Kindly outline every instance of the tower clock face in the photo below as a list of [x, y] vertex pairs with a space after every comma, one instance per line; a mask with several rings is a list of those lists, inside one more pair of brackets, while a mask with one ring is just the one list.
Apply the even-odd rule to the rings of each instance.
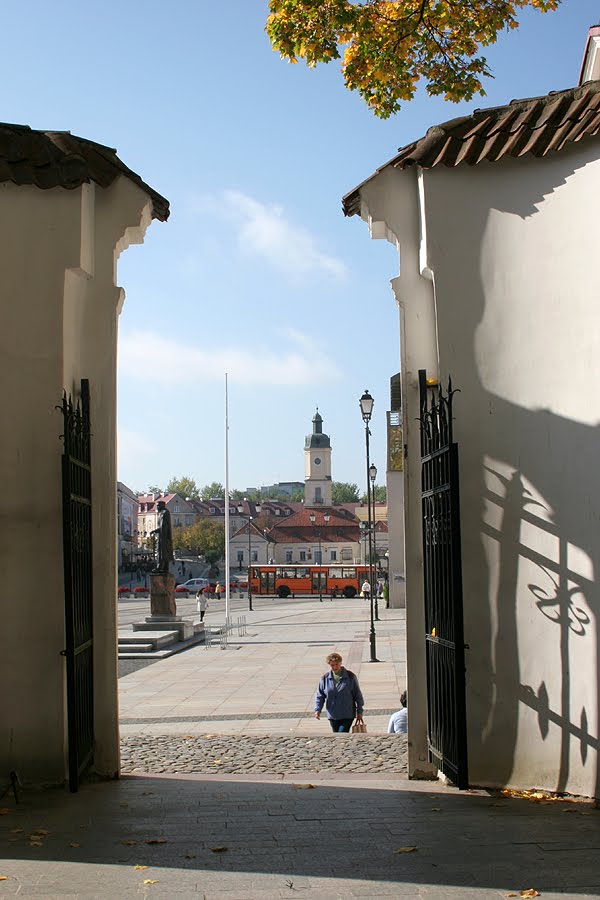
[[315, 465], [320, 465], [321, 463], [321, 459], [318, 457], [317, 456], [314, 460]]

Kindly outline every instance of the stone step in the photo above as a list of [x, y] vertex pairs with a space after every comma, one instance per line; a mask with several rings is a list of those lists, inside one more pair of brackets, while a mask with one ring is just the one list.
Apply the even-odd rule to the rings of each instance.
[[120, 635], [118, 639], [118, 643], [139, 645], [150, 643], [155, 650], [161, 649], [174, 643], [179, 641], [179, 633], [177, 630], [159, 631], [152, 631], [146, 630], [142, 632], [130, 632], [124, 635]]
[[118, 646], [118, 659], [149, 659], [158, 660], [163, 659], [192, 647], [203, 644], [205, 640], [205, 630], [184, 641], [177, 641], [166, 646], [161, 649], [152, 649], [149, 651], [140, 652], [140, 648], [145, 645], [141, 644], [133, 644], [122, 637]]
[[119, 657], [126, 653], [134, 653], [137, 655], [141, 655], [151, 653], [155, 650], [154, 646], [150, 643], [142, 644], [135, 644], [119, 642], [118, 647]]

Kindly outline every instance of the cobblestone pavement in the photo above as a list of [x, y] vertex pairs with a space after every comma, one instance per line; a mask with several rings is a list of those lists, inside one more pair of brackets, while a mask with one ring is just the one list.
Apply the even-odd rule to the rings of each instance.
[[155, 736], [143, 735], [125, 738], [121, 740], [122, 770], [124, 774], [271, 774], [330, 771], [360, 773], [383, 773], [403, 776], [406, 772], [407, 741], [405, 735], [329, 735], [310, 738], [295, 736], [206, 735], [200, 736], [182, 734], [174, 736]]

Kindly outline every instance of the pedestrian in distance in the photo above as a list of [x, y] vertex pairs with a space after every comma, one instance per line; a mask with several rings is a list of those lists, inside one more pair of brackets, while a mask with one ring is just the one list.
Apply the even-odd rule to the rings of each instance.
[[219, 582], [217, 582], [215, 588], [215, 599], [219, 600], [220, 599], [221, 591], [221, 586]]
[[203, 591], [199, 590], [196, 595], [197, 605], [197, 609], [200, 616], [200, 621], [202, 622], [204, 618], [206, 610], [208, 609], [208, 600], [206, 596]]
[[320, 678], [315, 698], [314, 717], [319, 720], [324, 705], [331, 729], [335, 733], [349, 733], [354, 719], [363, 724], [364, 699], [356, 675], [342, 666], [342, 656], [334, 651], [326, 657], [326, 661], [331, 669]]
[[361, 588], [361, 592], [365, 599], [369, 601], [370, 595], [370, 585], [369, 581], [365, 579], [365, 580]]
[[390, 718], [388, 726], [388, 734], [392, 734], [407, 733], [407, 692], [403, 691], [400, 697], [401, 706], [402, 708], [393, 714]]

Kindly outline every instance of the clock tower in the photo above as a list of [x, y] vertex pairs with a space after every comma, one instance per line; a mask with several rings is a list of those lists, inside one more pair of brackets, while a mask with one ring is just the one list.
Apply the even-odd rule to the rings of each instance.
[[305, 457], [305, 498], [304, 502], [306, 507], [321, 506], [332, 506], [331, 453], [330, 437], [322, 432], [322, 418], [317, 409], [316, 413], [313, 419], [313, 432], [306, 436], [304, 453]]

